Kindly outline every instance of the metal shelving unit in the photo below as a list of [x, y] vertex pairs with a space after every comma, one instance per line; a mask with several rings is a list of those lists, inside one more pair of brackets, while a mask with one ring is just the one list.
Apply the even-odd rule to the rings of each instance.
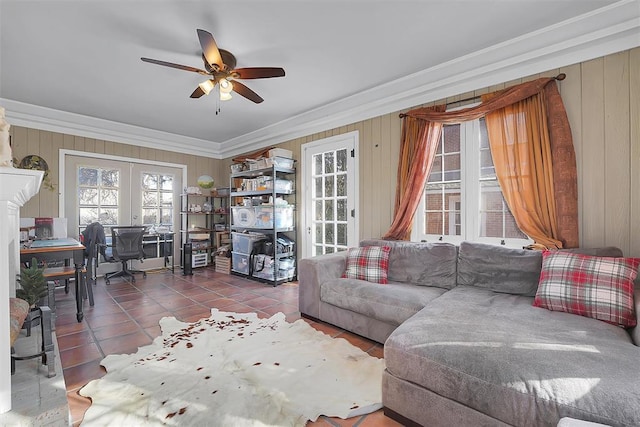
[[[232, 247], [232, 273], [277, 286], [279, 284], [295, 280], [296, 276], [296, 259], [293, 236], [295, 231], [295, 168], [274, 164], [268, 167], [232, 173], [230, 177], [230, 188], [235, 188], [240, 181], [240, 189], [230, 193]], [[266, 184], [264, 188], [258, 184], [256, 188], [246, 188], [248, 184], [262, 181]], [[278, 202], [287, 201], [286, 205]], [[239, 201], [250, 201], [245, 204]], [[293, 167], [293, 160], [285, 159], [290, 161]], [[285, 183], [284, 187], [279, 184]]]

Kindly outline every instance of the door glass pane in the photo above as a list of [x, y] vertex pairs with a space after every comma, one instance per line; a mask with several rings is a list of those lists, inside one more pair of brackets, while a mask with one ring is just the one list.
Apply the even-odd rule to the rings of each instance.
[[118, 208], [109, 209], [111, 208], [103, 208], [100, 212], [100, 222], [104, 225], [118, 225]]
[[163, 175], [161, 177], [161, 190], [171, 192], [173, 192], [174, 187], [173, 182], [173, 176]]
[[314, 175], [318, 175], [322, 174], [323, 168], [322, 169], [323, 161], [323, 156], [322, 154], [318, 154], [313, 156], [313, 165], [314, 165], [313, 169], [313, 173]]
[[78, 184], [84, 186], [94, 186], [94, 187], [98, 185], [98, 170], [94, 168], [79, 167], [78, 172]]
[[321, 221], [324, 219], [323, 210], [323, 201], [319, 200], [315, 202], [315, 218], [313, 218], [317, 221]]
[[334, 173], [335, 166], [334, 161], [334, 152], [327, 152], [326, 154], [325, 152], [324, 163], [325, 167], [324, 169], [324, 173], [326, 174], [330, 174]]
[[347, 176], [346, 174], [336, 175], [336, 195], [339, 197], [345, 197], [347, 194]]
[[144, 191], [142, 194], [143, 198], [143, 206], [147, 207], [148, 206], [157, 206], [158, 204], [158, 194], [159, 193], [155, 192]]
[[114, 189], [110, 189], [102, 188], [100, 191], [100, 203], [103, 205], [118, 206], [118, 190]]
[[337, 203], [336, 214], [336, 219], [339, 221], [347, 221], [347, 200], [345, 199], [339, 199], [335, 202]]
[[325, 190], [324, 197], [333, 197], [334, 195], [334, 175], [330, 175], [330, 176], [325, 177]]
[[155, 209], [150, 209], [144, 208], [143, 211], [143, 224], [157, 224], [159, 223], [157, 213], [158, 215], [158, 210], [154, 208]]
[[334, 219], [334, 201], [332, 200], [326, 200], [325, 203], [325, 217], [326, 221], [333, 221]]
[[146, 173], [142, 175], [142, 187], [143, 189], [152, 190], [157, 190], [158, 188], [158, 176], [154, 174], [146, 174]]
[[337, 224], [337, 244], [342, 246], [346, 246], [347, 244], [347, 224]]
[[78, 188], [78, 199], [80, 204], [82, 205], [97, 204], [98, 189], [94, 188]]
[[341, 150], [336, 151], [336, 171], [339, 172], [346, 172], [347, 170], [347, 152], [346, 148]]
[[119, 170], [102, 170], [101, 177], [102, 185], [106, 187], [119, 187], [120, 178], [119, 177]]
[[334, 228], [333, 224], [327, 224], [325, 227], [325, 243], [328, 244], [333, 245], [335, 242], [335, 237]]

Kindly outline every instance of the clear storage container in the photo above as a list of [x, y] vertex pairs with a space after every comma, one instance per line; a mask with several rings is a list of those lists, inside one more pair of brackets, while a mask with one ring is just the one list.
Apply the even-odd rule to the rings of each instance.
[[232, 271], [248, 275], [249, 273], [250, 261], [250, 257], [248, 254], [238, 253], [232, 250]]
[[232, 248], [234, 252], [246, 254], [250, 254], [254, 244], [256, 242], [267, 239], [266, 235], [259, 233], [246, 233], [232, 232]]

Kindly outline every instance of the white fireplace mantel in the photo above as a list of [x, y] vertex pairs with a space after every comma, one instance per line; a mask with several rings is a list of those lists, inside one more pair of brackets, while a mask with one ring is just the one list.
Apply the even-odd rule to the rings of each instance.
[[9, 298], [15, 296], [15, 283], [16, 275], [19, 271], [19, 251], [20, 247], [19, 230], [20, 208], [38, 192], [44, 175], [43, 171], [26, 170], [9, 167], [0, 167], [0, 413], [8, 412], [11, 408], [10, 335]]

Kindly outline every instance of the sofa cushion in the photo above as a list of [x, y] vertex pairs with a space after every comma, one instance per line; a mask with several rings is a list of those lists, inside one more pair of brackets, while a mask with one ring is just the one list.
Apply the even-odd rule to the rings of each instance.
[[367, 247], [348, 248], [345, 273], [341, 277], [346, 278], [365, 280], [376, 283], [386, 284], [388, 282], [387, 277], [389, 262], [389, 256], [390, 248], [387, 246], [365, 246]]
[[391, 247], [388, 276], [389, 281], [406, 283], [415, 285], [432, 286], [450, 289], [456, 287], [457, 249], [456, 245], [445, 243], [421, 243], [401, 241], [389, 241], [373, 239], [361, 241], [361, 246], [382, 245]]
[[362, 280], [340, 278], [327, 281], [321, 284], [320, 299], [326, 303], [396, 325], [400, 324], [420, 310], [430, 301], [445, 293], [445, 289], [390, 282], [385, 286]]
[[532, 297], [497, 293], [476, 287], [459, 286], [438, 298], [397, 328], [385, 342], [384, 353], [386, 367], [390, 374], [423, 387], [439, 395], [486, 414], [510, 425], [527, 426], [555, 425], [560, 418], [565, 416], [613, 425], [640, 425], [640, 382], [637, 375], [640, 352], [624, 329], [594, 319], [532, 307]]
[[473, 242], [462, 242], [459, 247], [457, 285], [469, 285], [492, 290], [496, 292], [520, 295], [534, 296], [538, 285], [542, 259], [541, 252], [537, 251], [510, 248]]
[[539, 286], [534, 301], [534, 306], [546, 308], [553, 311], [561, 311], [594, 318], [625, 327], [636, 326], [636, 319], [634, 309], [634, 284], [640, 259], [599, 257], [546, 250], [543, 254], [542, 269]]

